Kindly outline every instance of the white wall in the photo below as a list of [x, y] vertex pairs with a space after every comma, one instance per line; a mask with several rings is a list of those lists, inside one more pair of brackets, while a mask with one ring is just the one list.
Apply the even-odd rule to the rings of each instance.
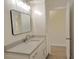
[[[45, 0], [33, 0], [32, 2], [34, 3], [31, 3], [31, 7], [32, 7], [32, 21], [33, 21], [32, 26], [34, 27], [32, 28], [32, 32], [34, 35], [45, 35], [45, 25], [46, 25], [46, 19], [45, 19]], [[38, 11], [39, 13], [35, 13], [35, 11]], [[39, 14], [40, 13], [40, 14]]]
[[[14, 36], [12, 35], [12, 29], [11, 29], [11, 18], [10, 18], [10, 11], [12, 9], [18, 10], [23, 12], [27, 12], [24, 9], [20, 8], [20, 7], [16, 6], [16, 0], [6, 0], [4, 1], [4, 27], [5, 29], [4, 29], [4, 33], [5, 35], [4, 35], [5, 37], [4, 38], [5, 38], [5, 45], [7, 45], [10, 44], [18, 40], [24, 39], [23, 38], [25, 38], [26, 35], [30, 33], [27, 33], [27, 34], [20, 34], [20, 35]], [[17, 0], [20, 1], [20, 0]], [[22, 1], [22, 0], [21, 0]], [[24, 1], [24, 0], [23, 1]]]
[[[5, 36], [5, 46], [19, 40], [21, 40], [26, 37], [25, 36], [32, 33], [32, 34], [36, 34], [37, 35], [38, 34], [39, 35], [45, 34], [45, 9], [44, 8], [46, 7], [44, 6], [44, 0], [34, 0], [35, 1], [38, 1], [37, 3], [34, 3], [34, 5], [32, 5], [32, 22], [34, 22], [32, 23], [32, 30], [33, 32], [30, 32], [30, 33], [25, 33], [25, 34], [16, 35], [16, 36], [14, 36], [12, 35], [12, 29], [11, 29], [11, 19], [10, 19], [10, 11], [11, 9], [19, 10], [19, 11], [22, 11], [22, 12], [29, 13], [25, 10], [19, 7], [19, 6], [16, 6], [16, 2], [17, 0], [6, 0], [4, 2], [5, 5], [4, 6], [5, 8], [4, 8], [4, 17], [5, 19], [4, 19], [5, 21], [4, 22], [5, 24], [4, 24], [4, 28], [6, 29], [4, 31], [6, 32], [4, 33], [5, 35], [4, 36]], [[39, 16], [39, 15], [34, 13], [34, 10], [37, 10], [40, 11], [43, 14]], [[21, 1], [26, 2], [26, 0], [21, 0]], [[19, 2], [20, 0], [18, 0]], [[40, 2], [39, 4], [38, 2]], [[33, 4], [31, 3], [31, 4]]]

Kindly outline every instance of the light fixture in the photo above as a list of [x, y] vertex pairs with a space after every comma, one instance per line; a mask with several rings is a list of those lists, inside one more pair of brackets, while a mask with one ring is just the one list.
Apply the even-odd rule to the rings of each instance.
[[30, 9], [30, 6], [25, 3], [24, 3], [21, 1], [17, 1], [17, 6], [18, 6], [26, 10], [27, 11], [31, 10]]
[[16, 0], [11, 0], [13, 4], [16, 4]]
[[40, 15], [41, 17], [42, 13], [40, 11], [36, 10], [35, 9], [34, 13]]

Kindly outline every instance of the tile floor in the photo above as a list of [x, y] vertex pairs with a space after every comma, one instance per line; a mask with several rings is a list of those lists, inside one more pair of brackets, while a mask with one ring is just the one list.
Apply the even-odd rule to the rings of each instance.
[[64, 47], [52, 47], [51, 50], [51, 54], [46, 58], [49, 59], [66, 59], [66, 48]]

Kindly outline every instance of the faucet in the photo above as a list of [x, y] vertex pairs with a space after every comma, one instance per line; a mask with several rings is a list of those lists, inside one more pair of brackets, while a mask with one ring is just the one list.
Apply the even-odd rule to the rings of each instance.
[[27, 35], [23, 41], [23, 42], [27, 42], [25, 41], [33, 37], [32, 35]]
[[35, 37], [35, 35], [26, 35], [25, 40], [24, 38], [23, 42], [27, 42], [25, 41], [31, 38]]

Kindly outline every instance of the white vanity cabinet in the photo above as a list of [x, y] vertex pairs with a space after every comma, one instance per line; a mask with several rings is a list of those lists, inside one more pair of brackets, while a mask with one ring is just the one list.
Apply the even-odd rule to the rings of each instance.
[[[17, 47], [17, 51], [13, 51], [13, 50], [16, 50], [15, 48], [13, 50], [8, 50], [7, 52], [5, 52], [5, 59], [46, 59], [46, 56], [49, 54], [47, 53], [47, 43], [46, 40], [41, 40], [40, 42], [35, 43], [36, 45], [35, 47], [33, 44], [32, 45], [33, 48], [31, 48], [28, 46], [28, 47], [26, 46], [25, 47], [27, 47], [28, 49], [27, 49], [28, 51], [25, 50], [25, 48], [20, 49], [19, 47], [23, 45], [20, 45], [19, 47]], [[28, 53], [28, 51], [33, 51], [31, 53]], [[34, 49], [32, 50], [32, 49]], [[37, 43], [38, 43], [38, 44]], [[29, 48], [28, 47], [29, 47]], [[28, 49], [29, 49], [29, 50]], [[23, 50], [23, 51], [22, 50]], [[24, 50], [25, 50], [25, 51]], [[19, 52], [18, 52], [19, 51]]]
[[23, 54], [11, 53], [5, 53], [4, 55], [4, 59], [29, 59], [29, 56]]
[[47, 50], [47, 46], [46, 48], [47, 44], [45, 40], [38, 48], [30, 57], [30, 59], [46, 59], [47, 55], [48, 55]]
[[31, 54], [30, 59], [39, 59], [39, 51], [37, 49], [36, 52], [35, 50], [33, 54]]

